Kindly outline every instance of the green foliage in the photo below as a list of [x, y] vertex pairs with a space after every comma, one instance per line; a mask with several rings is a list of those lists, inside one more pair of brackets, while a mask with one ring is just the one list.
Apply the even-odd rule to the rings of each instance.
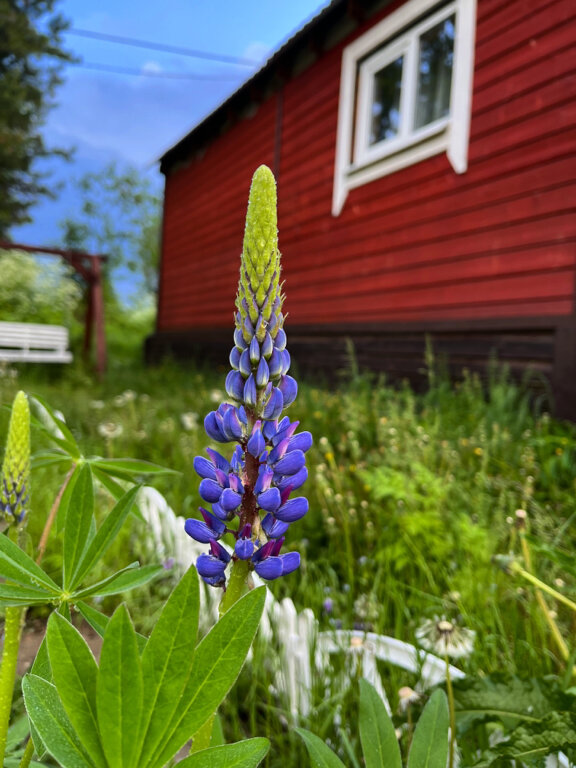
[[69, 325], [73, 317], [81, 296], [81, 286], [73, 280], [71, 269], [54, 257], [50, 262], [40, 261], [30, 254], [19, 251], [8, 251], [0, 250], [0, 269], [2, 276], [0, 283], [0, 316], [4, 321], [57, 324]]
[[218, 746], [203, 750], [179, 762], [180, 768], [220, 768], [224, 766], [228, 768], [256, 768], [268, 752], [270, 744], [265, 738], [254, 738], [235, 744]]
[[86, 174], [76, 182], [80, 209], [61, 223], [64, 242], [67, 247], [108, 255], [111, 259], [106, 266], [109, 276], [115, 276], [120, 267], [126, 268], [140, 278], [140, 294], [133, 298], [145, 299], [155, 294], [157, 287], [160, 233], [160, 197], [153, 189], [150, 180], [142, 176], [137, 169], [129, 166], [122, 168], [113, 163], [98, 172]]
[[0, 0], [0, 11], [0, 128], [0, 239], [6, 238], [9, 228], [30, 220], [27, 211], [38, 196], [51, 194], [35, 166], [35, 160], [63, 152], [48, 149], [44, 143], [40, 130], [47, 112], [52, 105], [52, 97], [61, 80], [60, 74], [62, 63], [71, 58], [62, 48], [62, 34], [67, 26], [66, 19], [54, 12], [55, 0]]
[[366, 768], [381, 768], [387, 760], [387, 768], [402, 768], [400, 751], [394, 726], [387, 714], [382, 701], [374, 688], [365, 680], [360, 680], [360, 689], [359, 731]]
[[[487, 677], [465, 679], [454, 683], [457, 721], [465, 757], [471, 764], [486, 768], [493, 765], [501, 765], [505, 758], [536, 760], [570, 747], [576, 745], [576, 695], [562, 690], [556, 678], [522, 679], [515, 677]], [[480, 758], [476, 760], [477, 748], [483, 744], [486, 728], [501, 731], [501, 738], [497, 746], [484, 748]]]
[[[385, 708], [384, 704], [375, 690], [366, 680], [360, 682], [360, 701], [359, 724], [365, 768], [401, 768], [402, 760], [393, 724]], [[448, 735], [449, 723], [448, 704], [444, 693], [438, 689], [431, 697], [425, 707], [415, 729], [406, 768], [445, 768], [448, 755]], [[312, 768], [342, 768], [343, 764], [326, 744], [315, 735], [304, 729], [295, 729], [303, 740], [310, 756]]]
[[[186, 742], [212, 715], [236, 679], [252, 642], [264, 607], [265, 589], [254, 590], [233, 606], [222, 620], [196, 645], [199, 600], [198, 579], [195, 569], [191, 568], [169, 598], [148, 642], [140, 653], [138, 639], [125, 606], [121, 605], [106, 625], [99, 668], [81, 634], [64, 618], [54, 612], [48, 622], [47, 645], [52, 682], [46, 672], [41, 676], [32, 671], [23, 680], [24, 698], [29, 716], [47, 751], [65, 768], [80, 768], [85, 765], [100, 768], [159, 768], [171, 759]], [[238, 745], [208, 749], [188, 758], [186, 764], [197, 768], [220, 765], [218, 756], [230, 757], [230, 765], [247, 768], [258, 765], [268, 749], [266, 739], [257, 739]]]

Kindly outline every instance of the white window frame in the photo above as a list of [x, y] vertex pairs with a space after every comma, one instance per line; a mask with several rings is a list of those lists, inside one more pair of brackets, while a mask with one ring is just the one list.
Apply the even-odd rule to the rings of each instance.
[[[435, 0], [410, 0], [343, 49], [332, 211], [333, 216], [339, 216], [350, 190], [444, 151], [455, 172], [461, 174], [467, 170], [474, 55], [476, 0], [454, 0], [448, 4]], [[417, 53], [420, 35], [451, 15], [455, 15], [455, 33], [452, 78], [449, 115], [415, 131], [411, 130], [415, 100]], [[402, 125], [398, 136], [369, 145], [370, 115], [374, 73], [404, 54], [403, 83], [400, 114], [409, 120]], [[436, 8], [437, 12], [420, 22], [420, 18]]]

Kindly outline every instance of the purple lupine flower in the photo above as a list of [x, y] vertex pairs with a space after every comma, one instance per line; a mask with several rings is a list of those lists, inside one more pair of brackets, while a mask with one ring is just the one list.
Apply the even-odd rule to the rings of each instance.
[[[244, 561], [264, 579], [274, 579], [292, 572], [301, 565], [298, 552], [281, 553], [285, 535], [291, 525], [308, 512], [308, 500], [302, 496], [291, 499], [289, 495], [306, 481], [305, 454], [313, 443], [309, 432], [297, 432], [298, 424], [281, 414], [297, 397], [297, 383], [288, 373], [291, 361], [283, 326], [280, 255], [277, 245], [276, 200], [275, 182], [270, 170], [263, 166], [255, 172], [250, 194], [235, 315], [234, 346], [229, 357], [231, 369], [226, 378], [225, 389], [230, 400], [207, 415], [204, 423], [207, 436], [218, 443], [237, 442], [230, 462], [214, 449], [208, 449], [208, 458], [196, 457], [193, 467], [201, 479], [199, 491], [203, 500], [212, 505], [212, 513], [200, 508], [204, 521], [187, 520], [185, 530], [194, 539], [210, 545], [210, 552], [198, 557], [197, 570], [207, 584], [225, 586], [225, 572], [229, 562]], [[231, 557], [217, 540], [228, 533], [235, 537], [234, 552]]]

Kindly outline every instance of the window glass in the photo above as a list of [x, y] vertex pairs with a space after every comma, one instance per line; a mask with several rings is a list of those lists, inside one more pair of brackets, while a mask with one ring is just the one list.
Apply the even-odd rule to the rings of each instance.
[[417, 99], [414, 129], [420, 128], [442, 118], [448, 116], [450, 107], [450, 96], [453, 62], [454, 38], [454, 16], [452, 16], [422, 34], [419, 41], [419, 57]]
[[384, 140], [393, 138], [398, 134], [400, 126], [400, 98], [404, 57], [401, 56], [374, 74], [374, 79], [371, 118], [371, 125], [369, 143], [373, 145]]

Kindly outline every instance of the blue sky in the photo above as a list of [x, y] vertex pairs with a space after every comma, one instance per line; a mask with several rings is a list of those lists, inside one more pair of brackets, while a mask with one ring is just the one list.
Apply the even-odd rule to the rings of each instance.
[[[38, 203], [30, 212], [34, 222], [12, 230], [12, 240], [38, 245], [57, 244], [60, 239], [59, 221], [73, 215], [78, 205], [70, 182], [87, 171], [98, 171], [111, 161], [134, 165], [150, 176], [161, 187], [162, 179], [158, 169], [158, 158], [259, 68], [225, 64], [173, 54], [90, 39], [70, 33], [65, 35], [66, 47], [86, 64], [98, 64], [158, 73], [194, 74], [213, 79], [195, 80], [112, 74], [71, 65], [64, 70], [65, 81], [56, 94], [57, 106], [50, 112], [44, 128], [44, 135], [48, 145], [76, 148], [72, 163], [51, 160], [46, 167], [53, 169], [50, 184], [64, 184], [57, 201]], [[235, 57], [249, 58], [262, 62], [326, 3], [320, 0], [210, 0], [69, 0], [57, 4], [57, 8], [71, 23], [71, 28], [126, 37]]]

